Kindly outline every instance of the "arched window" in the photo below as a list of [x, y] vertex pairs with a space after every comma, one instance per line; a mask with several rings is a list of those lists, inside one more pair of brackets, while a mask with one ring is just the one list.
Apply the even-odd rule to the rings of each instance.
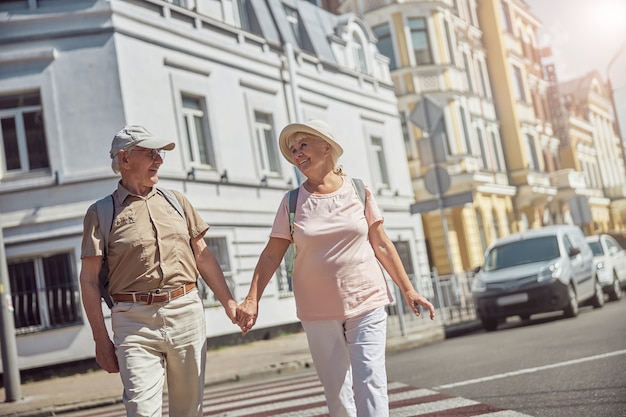
[[368, 73], [367, 68], [367, 63], [365, 51], [363, 43], [361, 39], [356, 32], [352, 32], [351, 47], [353, 55], [354, 69], [362, 73]]

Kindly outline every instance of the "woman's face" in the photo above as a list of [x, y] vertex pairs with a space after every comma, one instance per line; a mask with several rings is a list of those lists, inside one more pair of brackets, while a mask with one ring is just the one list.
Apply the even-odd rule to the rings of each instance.
[[323, 168], [332, 170], [332, 163], [329, 164], [330, 159], [330, 147], [327, 142], [314, 136], [307, 136], [293, 142], [290, 147], [295, 163], [299, 170], [306, 175], [306, 171], [318, 168], [319, 169]]

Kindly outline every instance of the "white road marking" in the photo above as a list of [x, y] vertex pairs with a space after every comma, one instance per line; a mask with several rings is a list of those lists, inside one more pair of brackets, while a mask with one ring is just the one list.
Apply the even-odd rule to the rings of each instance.
[[543, 366], [523, 369], [515, 371], [479, 378], [448, 384], [441, 385], [433, 388], [435, 390], [445, 389], [489, 381], [500, 379], [513, 376], [522, 375], [565, 366], [573, 365], [590, 361], [626, 354], [626, 348], [625, 350], [621, 350], [598, 355], [591, 356], [573, 360], [561, 362]]

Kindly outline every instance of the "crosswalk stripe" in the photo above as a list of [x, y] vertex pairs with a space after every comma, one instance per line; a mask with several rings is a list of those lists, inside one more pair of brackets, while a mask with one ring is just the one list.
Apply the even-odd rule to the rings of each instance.
[[[328, 417], [328, 412], [322, 387], [315, 372], [313, 370], [263, 379], [243, 381], [223, 386], [206, 387], [203, 400], [203, 416], [220, 417]], [[391, 381], [388, 386], [390, 417], [468, 417], [472, 416], [491, 417], [531, 417], [524, 414], [429, 389], [413, 387], [399, 382]], [[123, 417], [125, 413], [123, 404], [65, 414], [65, 417]], [[164, 395], [163, 416], [167, 417], [169, 409], [167, 395]]]

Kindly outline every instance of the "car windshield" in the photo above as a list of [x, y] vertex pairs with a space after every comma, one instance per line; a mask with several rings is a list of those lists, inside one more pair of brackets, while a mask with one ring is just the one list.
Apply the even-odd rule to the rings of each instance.
[[604, 255], [604, 252], [602, 246], [599, 241], [591, 241], [593, 242], [589, 242], [589, 244], [593, 252], [593, 255], [596, 256], [600, 256]]
[[556, 236], [545, 236], [543, 237], [531, 238], [507, 243], [493, 248], [489, 252], [486, 257], [484, 270], [488, 272], [512, 267], [525, 264], [548, 261], [560, 256], [558, 242]]

